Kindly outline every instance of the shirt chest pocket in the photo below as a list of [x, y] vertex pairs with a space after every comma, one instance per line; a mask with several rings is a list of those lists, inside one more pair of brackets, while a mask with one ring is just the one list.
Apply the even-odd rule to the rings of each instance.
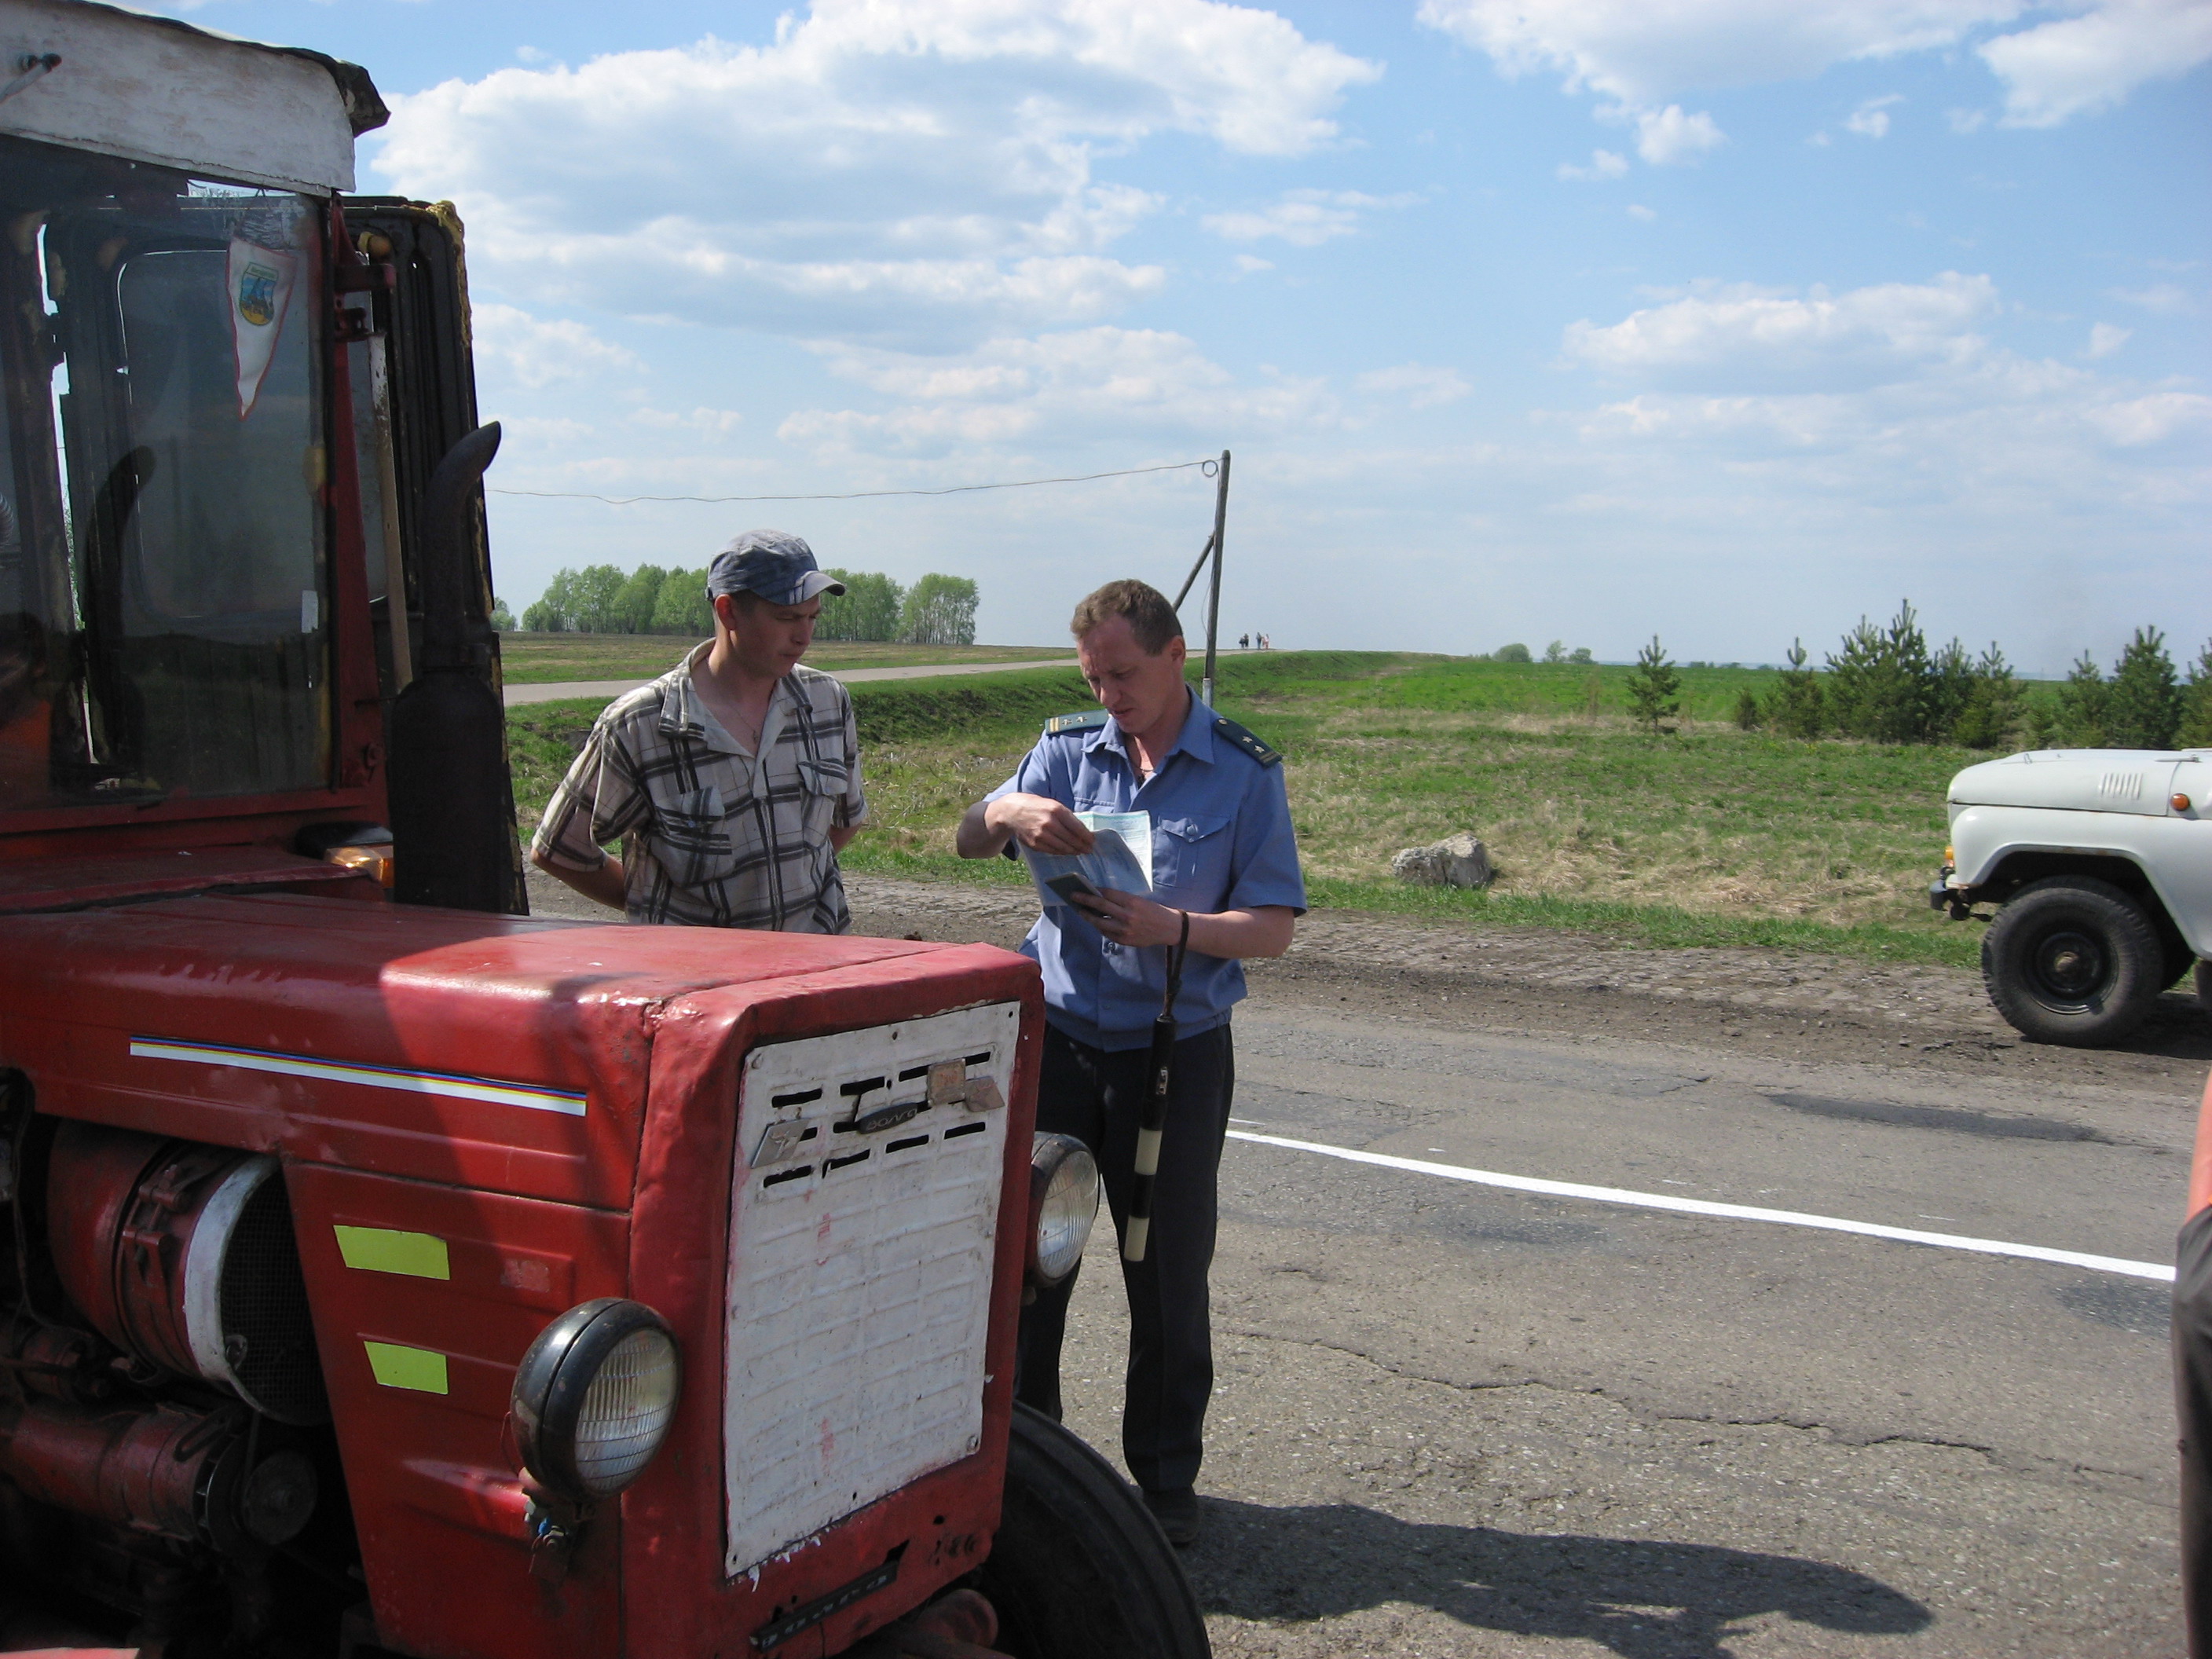
[[801, 793], [801, 808], [805, 833], [810, 842], [823, 840], [833, 820], [838, 803], [847, 792], [850, 778], [850, 765], [843, 759], [826, 756], [797, 761], [796, 767]]
[[655, 799], [653, 853], [673, 882], [683, 887], [699, 888], [726, 878], [734, 872], [736, 854], [722, 790], [711, 786], [690, 791], [674, 791]]
[[1197, 902], [1213, 903], [1225, 892], [1231, 874], [1231, 819], [1226, 817], [1194, 815], [1160, 818], [1156, 822], [1153, 842], [1154, 884], [1173, 886]]

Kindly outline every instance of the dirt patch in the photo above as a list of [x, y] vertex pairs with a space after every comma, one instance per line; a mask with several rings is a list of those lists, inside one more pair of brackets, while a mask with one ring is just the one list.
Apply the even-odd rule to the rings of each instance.
[[[2193, 1104], [2212, 1062], [2212, 1023], [2188, 994], [2167, 993], [2149, 1024], [2124, 1048], [2094, 1052], [2027, 1044], [1991, 1009], [1976, 972], [1931, 964], [1878, 964], [1847, 958], [1760, 949], [1656, 949], [1545, 928], [1485, 928], [1328, 909], [1305, 917], [1288, 957], [1247, 965], [1254, 1003], [1261, 1007], [1322, 1006], [1339, 1015], [1505, 1031], [1705, 1045], [1804, 1060], [1848, 1060], [1938, 1069], [2013, 1069], [2038, 1081], [2132, 1082]], [[1036, 912], [1027, 889], [891, 879], [850, 873], [846, 881], [857, 933], [1017, 946]], [[532, 872], [532, 902], [540, 914], [612, 916]]]

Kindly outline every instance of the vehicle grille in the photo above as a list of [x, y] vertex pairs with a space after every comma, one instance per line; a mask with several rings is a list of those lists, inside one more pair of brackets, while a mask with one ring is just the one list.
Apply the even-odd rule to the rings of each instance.
[[[760, 1046], [747, 1058], [741, 1085], [728, 1279], [725, 1440], [728, 1571], [733, 1577], [931, 1471], [974, 1453], [980, 1440], [994, 1237], [1001, 1179], [1019, 1005], [1005, 1003], [828, 1037]], [[931, 1104], [930, 1067], [949, 1062], [996, 1088]]]

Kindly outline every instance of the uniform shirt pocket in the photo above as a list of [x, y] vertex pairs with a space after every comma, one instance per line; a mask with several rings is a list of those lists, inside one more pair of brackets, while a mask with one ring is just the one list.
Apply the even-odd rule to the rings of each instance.
[[690, 791], [673, 793], [655, 802], [654, 854], [674, 883], [684, 887], [698, 889], [732, 875], [736, 857], [722, 791], [711, 786]]
[[1155, 824], [1153, 861], [1154, 884], [1170, 886], [1199, 902], [1212, 903], [1226, 890], [1230, 876], [1231, 837], [1227, 832], [1232, 819], [1224, 816], [1181, 816], [1159, 818]]

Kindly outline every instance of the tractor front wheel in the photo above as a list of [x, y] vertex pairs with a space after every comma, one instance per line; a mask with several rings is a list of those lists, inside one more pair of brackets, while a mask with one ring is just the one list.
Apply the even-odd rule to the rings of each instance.
[[999, 1614], [1000, 1630], [994, 1648], [1017, 1659], [1209, 1659], [1212, 1650], [1196, 1599], [1178, 1561], [1135, 1489], [1078, 1436], [1042, 1414], [1017, 1404], [1012, 1426], [1003, 1516], [990, 1556], [974, 1582]]

